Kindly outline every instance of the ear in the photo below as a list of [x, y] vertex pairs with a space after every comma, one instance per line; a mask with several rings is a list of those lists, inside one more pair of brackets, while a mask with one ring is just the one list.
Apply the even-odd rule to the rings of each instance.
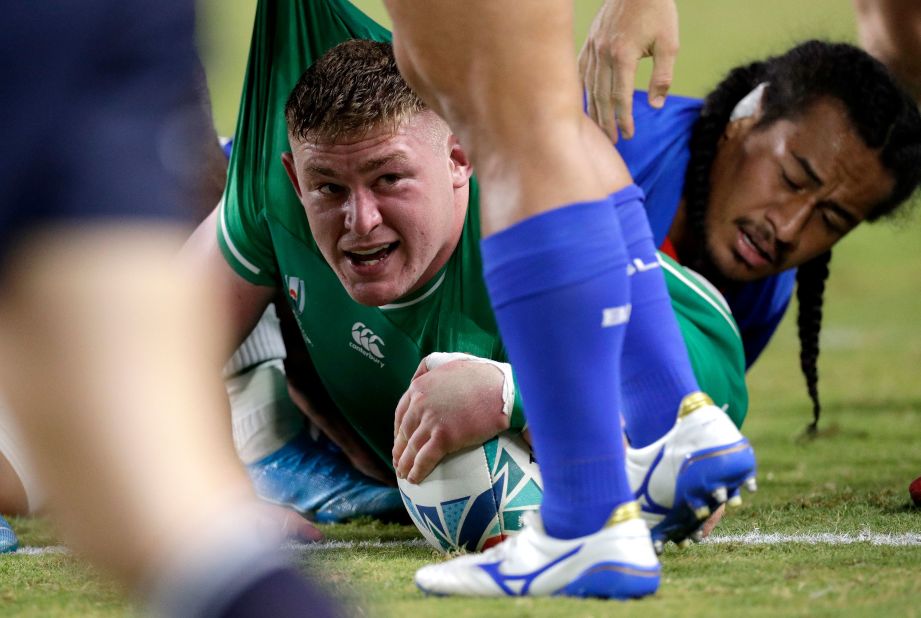
[[462, 187], [467, 184], [473, 172], [472, 166], [466, 153], [461, 146], [458, 139], [455, 134], [449, 134], [447, 145], [449, 149], [449, 160], [451, 167], [452, 182], [455, 189]]
[[289, 152], [283, 152], [281, 156], [282, 163], [285, 169], [299, 200], [302, 199], [302, 195], [297, 176], [293, 154]]
[[738, 102], [731, 113], [729, 122], [725, 128], [722, 140], [732, 139], [738, 137], [744, 137], [761, 119], [763, 115], [762, 102], [768, 83], [762, 82]]
[[754, 128], [760, 120], [761, 114], [759, 109], [755, 115], [754, 115], [730, 121], [726, 126], [720, 141], [725, 141], [745, 138]]

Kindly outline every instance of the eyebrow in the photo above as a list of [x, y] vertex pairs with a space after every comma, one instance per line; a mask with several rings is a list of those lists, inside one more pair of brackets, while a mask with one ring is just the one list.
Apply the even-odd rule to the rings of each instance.
[[359, 172], [364, 173], [370, 172], [378, 169], [392, 162], [398, 162], [403, 163], [408, 161], [408, 159], [403, 153], [394, 153], [376, 159], [372, 159], [361, 165], [358, 169]]
[[[360, 173], [368, 173], [376, 170], [392, 162], [408, 162], [408, 157], [401, 153], [394, 153], [381, 157], [368, 160], [358, 167], [357, 171]], [[339, 177], [335, 171], [329, 168], [309, 164], [304, 166], [304, 170], [310, 174], [335, 178]]]
[[813, 182], [820, 187], [824, 185], [824, 183], [812, 166], [808, 159], [792, 151], [793, 156]]

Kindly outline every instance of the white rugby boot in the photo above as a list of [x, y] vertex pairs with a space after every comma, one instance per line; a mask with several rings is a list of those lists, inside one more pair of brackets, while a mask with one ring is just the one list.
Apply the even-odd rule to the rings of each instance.
[[660, 554], [667, 540], [681, 543], [687, 539], [699, 540], [699, 530], [711, 512], [724, 502], [733, 507], [741, 503], [740, 488], [744, 486], [751, 491], [758, 489], [755, 480], [756, 464], [752, 447], [725, 412], [716, 406], [706, 394], [698, 392], [687, 396], [682, 400], [676, 424], [668, 433], [654, 443], [639, 449], [627, 448], [626, 465], [629, 481], [642, 510], [642, 516], [649, 526], [655, 550]]
[[524, 514], [525, 527], [519, 534], [482, 553], [466, 555], [441, 563], [426, 566], [417, 571], [414, 582], [426, 594], [474, 596], [543, 596], [556, 595], [626, 599], [646, 596], [655, 592], [659, 584], [660, 567], [651, 543], [648, 529], [639, 515], [639, 504], [630, 501], [618, 508], [603, 529], [593, 534], [568, 540], [550, 537], [545, 533], [538, 511]]

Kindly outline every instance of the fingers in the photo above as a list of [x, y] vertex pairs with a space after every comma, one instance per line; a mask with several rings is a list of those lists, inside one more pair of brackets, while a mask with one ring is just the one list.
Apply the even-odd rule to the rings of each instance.
[[394, 423], [393, 432], [395, 441], [399, 438], [399, 434], [403, 419], [409, 407], [412, 395], [411, 389], [405, 392], [401, 397], [395, 410], [394, 417]]
[[434, 469], [446, 454], [444, 448], [438, 440], [431, 439], [422, 446], [417, 452], [411, 469], [406, 476], [407, 480], [412, 483], [417, 484], [423, 481]]
[[619, 117], [615, 107], [615, 71], [611, 64], [595, 60], [589, 64], [592, 66], [592, 88], [587, 92], [590, 110], [589, 114], [608, 136], [612, 143], [616, 143], [618, 139], [618, 125]]
[[394, 445], [392, 451], [392, 462], [395, 469], [403, 456], [408, 443], [418, 427], [420, 422], [420, 417], [418, 413], [413, 410], [419, 409], [413, 406], [413, 398], [419, 396], [410, 389], [404, 394], [399, 403], [395, 416]]
[[279, 532], [284, 538], [305, 542], [321, 541], [324, 537], [323, 533], [301, 515], [290, 508], [263, 502], [259, 504], [261, 520], [261, 525], [269, 526], [270, 530]]
[[679, 45], [677, 39], [657, 42], [653, 56], [653, 68], [648, 89], [648, 98], [650, 105], [656, 108], [660, 108], [664, 105], [666, 97], [671, 86], [673, 78], [675, 61], [677, 57]]
[[431, 432], [420, 430], [409, 434], [406, 446], [403, 451], [395, 466], [396, 471], [398, 478], [405, 478], [411, 482], [418, 482], [412, 480], [408, 476], [415, 464], [415, 460], [419, 453], [430, 440]]
[[718, 524], [722, 518], [725, 512], [725, 504], [721, 504], [705, 522], [702, 528], [702, 538], [707, 538]]
[[295, 512], [289, 515], [289, 522], [285, 525], [288, 532], [288, 537], [303, 542], [313, 542], [322, 541], [324, 537], [323, 533], [319, 530], [310, 522]]
[[610, 62], [599, 58], [598, 50], [586, 43], [579, 56], [579, 70], [584, 83], [586, 100], [586, 113], [608, 136], [612, 143], [617, 143], [618, 134], [613, 103], [614, 71]]
[[625, 139], [630, 139], [634, 136], [633, 104], [634, 85], [639, 57], [636, 53], [619, 53], [615, 58], [615, 65], [613, 69], [612, 84], [613, 82], [612, 95], [614, 110], [614, 114], [621, 136]]
[[598, 89], [595, 77], [595, 56], [593, 52], [587, 44], [583, 47], [578, 58], [579, 73], [582, 79], [584, 91], [586, 110], [588, 116], [601, 126], [603, 119], [598, 112], [596, 102], [596, 94]]

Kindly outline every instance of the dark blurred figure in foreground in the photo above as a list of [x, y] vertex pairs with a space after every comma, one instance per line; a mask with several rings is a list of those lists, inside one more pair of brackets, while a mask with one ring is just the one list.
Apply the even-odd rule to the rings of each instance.
[[0, 153], [0, 240], [3, 247], [0, 296], [0, 385], [14, 410], [49, 498], [49, 511], [69, 545], [149, 601], [156, 612], [171, 616], [330, 615], [331, 609], [277, 553], [279, 537], [269, 514], [258, 505], [233, 449], [216, 367], [227, 354], [220, 321], [199, 310], [210, 291], [173, 267], [173, 257], [187, 235], [186, 212], [197, 178], [196, 154], [212, 133], [199, 101], [200, 67], [194, 49], [194, 13], [188, 0], [149, 2], [87, 1], [78, 3], [52, 1], [8, 7], [0, 26], [1, 82], [0, 123], [5, 145]]

